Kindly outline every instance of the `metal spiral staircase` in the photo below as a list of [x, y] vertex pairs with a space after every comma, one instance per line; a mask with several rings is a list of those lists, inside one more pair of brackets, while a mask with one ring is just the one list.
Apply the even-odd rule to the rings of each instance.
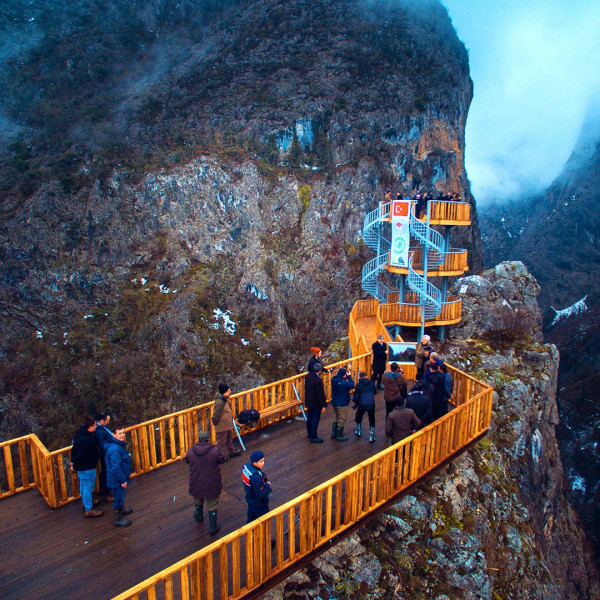
[[[414, 204], [410, 213], [410, 234], [423, 248], [423, 257], [424, 271], [423, 275], [417, 273], [412, 264], [415, 257], [414, 247], [410, 252], [407, 281], [409, 288], [418, 296], [418, 302], [423, 308], [425, 322], [434, 319], [441, 313], [444, 299], [442, 291], [427, 280], [427, 270], [436, 268], [443, 263], [447, 252], [444, 237], [429, 225], [429, 218], [421, 222], [414, 214]], [[364, 265], [362, 271], [362, 287], [365, 292], [379, 300], [382, 304], [388, 302], [387, 297], [391, 290], [380, 281], [380, 274], [388, 269], [391, 240], [385, 236], [391, 208], [390, 203], [383, 204], [365, 216], [362, 234], [362, 238], [367, 246], [376, 253], [376, 257]]]
[[443, 299], [442, 291], [427, 280], [427, 269], [436, 267], [444, 262], [446, 253], [443, 235], [431, 228], [427, 222], [423, 222], [416, 218], [414, 213], [415, 207], [413, 206], [410, 213], [410, 233], [423, 245], [426, 268], [424, 268], [424, 277], [414, 270], [412, 264], [415, 256], [414, 251], [409, 260], [409, 271], [407, 281], [408, 285], [417, 295], [424, 311], [425, 321], [436, 318], [441, 312]]

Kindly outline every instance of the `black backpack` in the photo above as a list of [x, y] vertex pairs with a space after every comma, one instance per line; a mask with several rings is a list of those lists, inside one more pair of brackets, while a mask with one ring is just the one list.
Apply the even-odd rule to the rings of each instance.
[[260, 418], [260, 412], [254, 409], [245, 409], [247, 410], [242, 410], [239, 414], [237, 419], [240, 424], [245, 425], [252, 427], [258, 422]]

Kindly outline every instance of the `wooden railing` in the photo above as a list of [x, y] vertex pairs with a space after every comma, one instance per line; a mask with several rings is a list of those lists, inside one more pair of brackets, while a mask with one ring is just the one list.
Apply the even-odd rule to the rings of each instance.
[[167, 600], [184, 599], [229, 599], [239, 598], [262, 585], [304, 557], [328, 545], [331, 540], [348, 530], [368, 514], [397, 497], [404, 490], [432, 471], [485, 432], [489, 428], [492, 405], [492, 388], [455, 369], [451, 369], [454, 379], [456, 396], [459, 406], [442, 418], [418, 432], [361, 463], [224, 537], [121, 594], [115, 600], [150, 600], [161, 596]]
[[[464, 249], [451, 248], [446, 254], [443, 263], [434, 268], [429, 267], [429, 275], [434, 276], [437, 274], [460, 274], [464, 272], [468, 269], [468, 251]], [[419, 247], [410, 251], [414, 256], [411, 265], [414, 270], [419, 271], [423, 271], [423, 249]]]
[[[430, 216], [430, 222], [437, 222], [433, 224], [461, 224], [465, 225], [470, 223], [470, 204], [463, 202], [429, 200], [427, 204]], [[380, 202], [379, 207], [381, 220], [390, 220], [390, 203], [386, 203]], [[413, 200], [411, 204], [411, 211], [417, 202]]]
[[430, 218], [430, 222], [442, 222], [450, 224], [453, 222], [457, 222], [465, 224], [470, 223], [470, 204], [463, 202], [455, 202], [437, 201], [433, 200], [428, 202], [428, 207]]
[[[77, 473], [70, 468], [70, 445], [50, 453], [34, 433], [20, 438], [1, 443], [2, 453], [0, 460], [0, 499], [36, 486], [50, 507], [56, 508], [80, 498]], [[215, 442], [215, 435], [210, 420], [213, 401], [129, 427], [131, 456], [133, 465], [132, 477], [147, 473], [182, 459], [196, 440], [200, 429], [210, 431]], [[231, 395], [230, 400], [235, 415], [245, 408], [254, 408], [260, 411], [296, 397], [303, 399], [305, 372], [292, 377]], [[327, 366], [328, 369], [336, 369], [342, 366], [348, 367], [356, 381], [360, 370], [367, 371], [371, 360], [371, 352]], [[300, 409], [296, 407], [275, 414], [267, 420], [261, 420], [257, 428], [263, 428], [272, 423], [299, 413]], [[333, 373], [324, 372], [323, 377], [328, 401], [331, 393], [330, 379]]]
[[[398, 298], [398, 293], [392, 293], [387, 296], [390, 303], [377, 305], [376, 317], [377, 333], [388, 333], [384, 326], [395, 324], [410, 326], [421, 323], [422, 313], [422, 306], [416, 302], [416, 297], [413, 293], [415, 302], [408, 302], [400, 303], [394, 298]], [[436, 318], [430, 321], [426, 321], [426, 325], [457, 323], [461, 318], [462, 301], [459, 297], [448, 295], [447, 301], [442, 304], [442, 311]], [[357, 334], [349, 336], [350, 347], [352, 352], [370, 349], [366, 342], [362, 343]], [[349, 330], [356, 331], [356, 321], [351, 312]], [[354, 305], [364, 302], [378, 302], [376, 299], [366, 301], [359, 301]], [[407, 294], [404, 299], [410, 301], [411, 294]]]

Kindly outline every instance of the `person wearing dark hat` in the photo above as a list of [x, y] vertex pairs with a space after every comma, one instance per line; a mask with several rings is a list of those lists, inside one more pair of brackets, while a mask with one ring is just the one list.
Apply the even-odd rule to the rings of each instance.
[[231, 391], [230, 387], [225, 383], [220, 383], [218, 387], [219, 394], [214, 403], [212, 419], [211, 419], [215, 429], [217, 441], [217, 445], [223, 454], [232, 457], [241, 455], [241, 450], [235, 448], [233, 442], [233, 414], [229, 398]]
[[307, 435], [311, 443], [322, 443], [323, 439], [317, 436], [317, 432], [321, 414], [325, 412], [326, 404], [326, 399], [323, 381], [321, 380], [322, 367], [320, 363], [316, 362], [313, 367], [313, 371], [309, 372], [305, 377], [305, 394], [306, 418]]
[[331, 380], [331, 401], [335, 414], [335, 419], [332, 425], [332, 431], [331, 438], [340, 441], [347, 441], [348, 437], [343, 435], [344, 426], [346, 421], [347, 412], [347, 408], [350, 402], [350, 392], [354, 387], [354, 382], [349, 372], [344, 368], [340, 368], [335, 376]]
[[363, 371], [359, 373], [359, 380], [356, 386], [354, 394], [354, 401], [357, 406], [357, 411], [355, 416], [356, 428], [354, 432], [356, 436], [360, 437], [362, 433], [362, 420], [365, 413], [367, 413], [369, 420], [369, 440], [371, 443], [376, 441], [375, 428], [375, 399], [376, 391], [374, 383], [367, 378], [367, 373]]
[[377, 337], [377, 341], [372, 344], [372, 354], [373, 356], [371, 381], [376, 382], [379, 389], [384, 389], [382, 383], [382, 378], [387, 366], [387, 344], [385, 343], [383, 334], [379, 334]]
[[271, 485], [263, 471], [265, 460], [263, 451], [257, 450], [252, 453], [250, 457], [250, 462], [244, 465], [242, 471], [242, 477], [245, 493], [245, 499], [248, 505], [247, 514], [247, 524], [252, 521], [269, 512], [269, 497], [272, 493], [272, 489]]
[[426, 425], [431, 424], [433, 411], [431, 400], [429, 396], [425, 391], [424, 382], [420, 381], [417, 381], [412, 388], [408, 395], [406, 402], [406, 407], [413, 409], [419, 419]]
[[206, 502], [209, 520], [209, 535], [215, 535], [221, 527], [217, 520], [217, 509], [219, 502], [219, 497], [222, 491], [222, 479], [219, 465], [227, 460], [218, 447], [211, 444], [209, 431], [200, 430], [197, 441], [188, 451], [185, 457], [186, 462], [190, 465], [189, 476], [189, 493], [193, 498], [195, 506], [194, 519], [199, 522], [204, 521], [203, 512], [204, 503]]

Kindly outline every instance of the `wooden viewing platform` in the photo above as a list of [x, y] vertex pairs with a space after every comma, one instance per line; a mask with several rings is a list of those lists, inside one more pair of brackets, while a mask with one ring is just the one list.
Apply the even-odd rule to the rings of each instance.
[[[446, 416], [392, 447], [384, 437], [384, 401], [379, 393], [375, 444], [354, 436], [347, 425], [348, 443], [328, 439], [334, 412], [329, 408], [321, 420], [320, 431], [324, 444], [310, 444], [306, 437], [305, 422], [297, 419], [298, 408], [275, 415], [244, 438], [249, 451], [260, 448], [266, 455], [265, 471], [274, 485], [271, 512], [246, 526], [246, 508], [240, 472], [249, 452], [222, 465], [224, 489], [217, 514], [223, 527], [216, 537], [208, 536], [208, 524], [193, 520], [193, 503], [187, 492], [188, 468], [181, 458], [197, 437], [198, 428], [207, 428], [212, 403], [195, 407], [129, 428], [128, 435], [135, 472], [125, 502], [134, 508], [131, 528], [113, 528], [111, 504], [100, 505], [109, 513], [97, 519], [84, 519], [76, 483], [68, 467], [70, 447], [49, 453], [33, 435], [0, 444], [0, 545], [4, 550], [0, 581], [0, 597], [6, 600], [21, 598], [102, 599], [243, 598], [296, 568], [304, 560], [318, 553], [460, 452], [487, 431], [491, 418], [492, 388], [450, 367], [454, 379], [456, 407]], [[303, 397], [304, 374], [230, 396], [235, 413], [251, 406], [259, 409], [288, 401], [297, 392]], [[351, 316], [350, 335], [353, 358], [336, 366], [349, 364], [354, 377], [371, 363], [369, 353], [355, 354], [355, 349], [368, 343]], [[331, 374], [325, 374], [325, 387], [329, 395]], [[414, 376], [414, 365], [405, 368], [408, 377]]]

